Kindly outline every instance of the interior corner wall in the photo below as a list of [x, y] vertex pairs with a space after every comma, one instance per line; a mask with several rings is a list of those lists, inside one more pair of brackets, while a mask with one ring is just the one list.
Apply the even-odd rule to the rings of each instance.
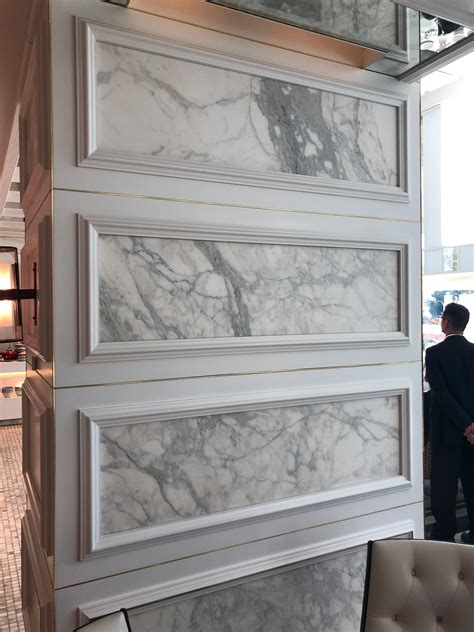
[[400, 535], [422, 536], [420, 305], [420, 249], [418, 89], [387, 77], [224, 34], [90, 0], [51, 1], [53, 149], [53, 274], [55, 441], [55, 577], [56, 631], [65, 632], [96, 616], [127, 606], [134, 626], [143, 632], [191, 631], [194, 620], [238, 630], [277, 631], [301, 617], [306, 603], [313, 630], [358, 630], [367, 540]]

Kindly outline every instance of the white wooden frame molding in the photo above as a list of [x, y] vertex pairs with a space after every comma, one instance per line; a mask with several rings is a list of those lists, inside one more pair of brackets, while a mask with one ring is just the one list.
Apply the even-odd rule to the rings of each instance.
[[[162, 37], [155, 37], [135, 31], [76, 17], [76, 63], [78, 100], [77, 117], [77, 162], [78, 166], [193, 179], [231, 184], [311, 192], [403, 203], [409, 203], [411, 184], [408, 180], [408, 117], [407, 112], [409, 97], [393, 92], [377, 90], [342, 79], [318, 78], [309, 73], [291, 68], [250, 59], [190, 44], [184, 45], [178, 41]], [[355, 182], [301, 175], [242, 169], [176, 159], [165, 159], [124, 151], [112, 151], [101, 149], [97, 143], [96, 114], [96, 74], [95, 47], [98, 42], [106, 43], [131, 49], [278, 80], [397, 107], [398, 186]]]
[[[52, 280], [53, 276], [52, 263], [52, 215], [45, 214], [40, 220], [40, 213], [42, 208], [51, 204], [49, 195], [39, 210], [26, 233], [26, 240], [22, 253], [23, 262], [28, 259], [28, 263], [37, 263], [38, 302], [37, 325], [33, 325], [33, 330], [24, 327], [24, 341], [26, 345], [36, 358], [44, 362], [53, 362], [51, 325], [53, 321], [52, 314]], [[31, 316], [32, 306], [27, 313], [27, 318]], [[22, 272], [28, 276], [31, 274], [30, 270]], [[28, 280], [28, 284], [33, 282]]]
[[[38, 532], [41, 545], [48, 556], [54, 555], [54, 509], [55, 505], [54, 488], [54, 479], [55, 475], [54, 464], [54, 426], [52, 410], [39, 394], [33, 388], [26, 379], [23, 385], [22, 401], [23, 405], [23, 475], [28, 498], [31, 509], [31, 515]], [[29, 455], [30, 447], [30, 422], [29, 418], [30, 410], [38, 416], [40, 427], [40, 445], [36, 447], [40, 455], [41, 490], [37, 489], [36, 484], [31, 473], [31, 467]]]
[[[54, 608], [54, 588], [47, 564], [42, 553], [35, 528], [35, 524], [30, 510], [27, 510], [21, 522], [22, 528], [22, 599], [24, 623], [27, 632], [51, 632], [54, 628], [55, 615]], [[38, 628], [30, 618], [29, 606], [33, 598], [39, 609], [40, 628]], [[28, 589], [33, 590], [33, 594], [28, 593]]]
[[[410, 398], [411, 380], [398, 378], [376, 382], [320, 387], [315, 386], [293, 389], [281, 389], [264, 393], [247, 393], [152, 402], [141, 404], [84, 408], [79, 411], [80, 425], [80, 534], [80, 559], [116, 553], [117, 549], [127, 550], [180, 537], [241, 526], [271, 517], [283, 517], [331, 505], [356, 501], [364, 498], [401, 491], [413, 486], [413, 467], [409, 421], [411, 407]], [[105, 535], [100, 535], [100, 433], [102, 428], [183, 418], [191, 415], [195, 416], [319, 403], [362, 399], [383, 396], [400, 396], [400, 474], [393, 477], [346, 485], [341, 487], [214, 513], [202, 516]]]
[[26, 551], [22, 554], [27, 555], [33, 572], [38, 599], [41, 606], [42, 607], [53, 601], [53, 585], [46, 561], [40, 548], [35, 525], [35, 521], [30, 510], [26, 510], [24, 517], [22, 519], [22, 533], [26, 546]]
[[[20, 171], [23, 175], [20, 180], [20, 189], [21, 203], [25, 213], [25, 221], [27, 226], [48, 192], [51, 182], [50, 166], [51, 158], [50, 138], [51, 130], [50, 112], [49, 49], [49, 34], [46, 25], [42, 24], [36, 34], [33, 44], [24, 84], [19, 115]], [[33, 156], [36, 161], [29, 175], [27, 166], [28, 152], [31, 152], [32, 138], [28, 142], [25, 126], [25, 121], [30, 113], [35, 93], [37, 99], [35, 117], [35, 127], [29, 131], [35, 138], [37, 146], [37, 155]], [[28, 173], [28, 181], [23, 180]]]
[[52, 257], [53, 253], [52, 232], [52, 215], [45, 215], [42, 219], [38, 226], [38, 266], [39, 296], [40, 300], [39, 304], [38, 321], [38, 354], [44, 362], [52, 362], [53, 358], [52, 340], [51, 323], [53, 322], [52, 313], [53, 289], [52, 291], [53, 269]]
[[140, 590], [132, 590], [106, 598], [82, 604], [77, 610], [78, 624], [85, 624], [92, 618], [110, 613], [122, 608], [137, 608], [141, 606], [140, 611], [156, 606], [157, 601], [175, 597], [180, 601], [190, 597], [187, 593], [195, 591], [212, 592], [219, 589], [229, 582], [240, 584], [252, 580], [256, 574], [264, 573], [268, 575], [282, 572], [282, 567], [286, 568], [290, 565], [300, 566], [318, 562], [350, 552], [366, 545], [369, 540], [376, 540], [414, 533], [417, 527], [415, 520], [404, 520], [375, 528], [357, 531], [349, 535], [316, 542], [312, 544], [285, 550], [222, 567], [155, 584]]
[[[130, 354], [139, 354], [141, 358], [152, 359], [242, 353], [297, 351], [398, 347], [408, 347], [411, 341], [409, 328], [410, 298], [408, 273], [410, 243], [353, 240], [350, 235], [337, 234], [337, 238], [329, 236], [313, 237], [307, 231], [291, 229], [285, 231], [268, 228], [257, 229], [239, 225], [231, 226], [207, 225], [203, 223], [175, 225], [171, 223], [78, 216], [79, 298], [79, 363], [130, 361]], [[239, 242], [368, 249], [398, 251], [399, 258], [399, 331], [384, 332], [264, 336], [140, 341], [99, 342], [99, 278], [98, 245], [100, 235], [117, 235]]]
[[402, 7], [397, 4], [395, 5], [397, 25], [396, 37], [397, 41], [395, 46], [391, 48], [385, 53], [384, 58], [405, 63], [409, 63], [408, 42], [408, 37], [409, 21], [407, 17], [407, 13], [408, 11], [406, 7]]

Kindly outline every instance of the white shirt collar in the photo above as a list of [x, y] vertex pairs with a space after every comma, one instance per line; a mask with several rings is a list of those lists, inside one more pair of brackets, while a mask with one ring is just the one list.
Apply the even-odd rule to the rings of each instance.
[[449, 334], [445, 336], [445, 339], [451, 336], [460, 336], [464, 337], [464, 334], [460, 333], [451, 333], [453, 334]]

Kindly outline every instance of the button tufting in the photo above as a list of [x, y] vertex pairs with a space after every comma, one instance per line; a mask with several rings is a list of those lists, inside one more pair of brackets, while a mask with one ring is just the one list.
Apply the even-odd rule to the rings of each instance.
[[459, 579], [463, 580], [464, 579], [464, 575], [461, 571], [458, 576], [459, 578]]
[[394, 615], [391, 617], [393, 621], [397, 621], [398, 618], [397, 615]]
[[413, 569], [411, 573], [412, 573], [412, 576], [416, 576], [416, 571]]
[[438, 616], [436, 619], [437, 622], [440, 623], [441, 623], [443, 619], [442, 618], [441, 616]]

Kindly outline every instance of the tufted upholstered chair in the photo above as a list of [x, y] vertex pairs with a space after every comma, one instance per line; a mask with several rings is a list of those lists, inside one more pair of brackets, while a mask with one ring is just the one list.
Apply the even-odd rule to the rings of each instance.
[[474, 632], [474, 546], [432, 541], [394, 539], [369, 542], [361, 632]]

